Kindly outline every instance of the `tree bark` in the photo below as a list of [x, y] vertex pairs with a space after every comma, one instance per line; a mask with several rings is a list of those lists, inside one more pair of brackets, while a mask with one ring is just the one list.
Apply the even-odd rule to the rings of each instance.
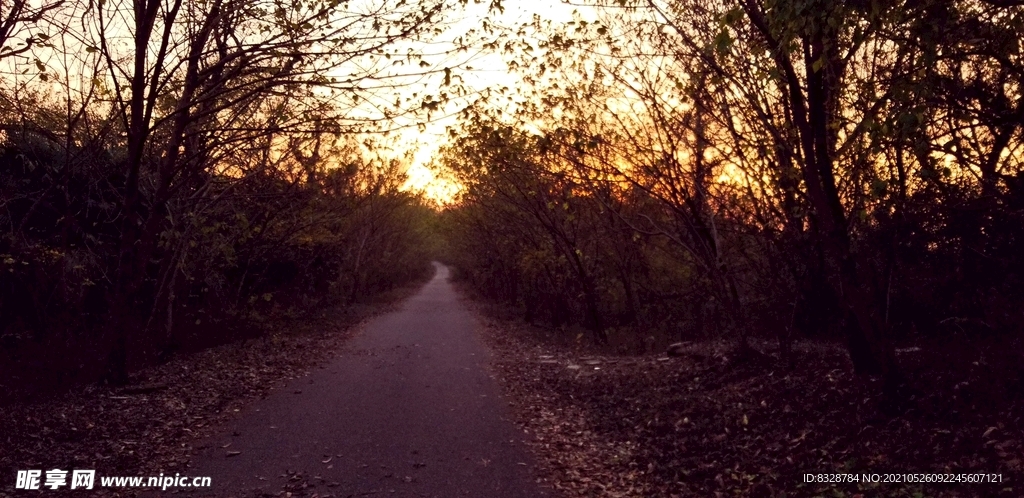
[[762, 12], [753, 0], [747, 0], [743, 8], [772, 51], [776, 63], [783, 77], [795, 127], [799, 133], [802, 161], [798, 161], [805, 182], [815, 221], [819, 224], [818, 237], [833, 273], [838, 293], [853, 320], [852, 326], [847, 328], [851, 358], [857, 372], [879, 374], [885, 379], [887, 390], [896, 386], [899, 376], [894, 352], [885, 335], [885, 326], [866, 286], [867, 279], [862, 277], [852, 254], [845, 212], [836, 188], [832, 156], [834, 136], [830, 131], [830, 111], [840, 79], [840, 67], [837, 44], [826, 45], [824, 29], [803, 34], [802, 47], [805, 78], [802, 82], [790, 61], [790, 54], [773, 35]]

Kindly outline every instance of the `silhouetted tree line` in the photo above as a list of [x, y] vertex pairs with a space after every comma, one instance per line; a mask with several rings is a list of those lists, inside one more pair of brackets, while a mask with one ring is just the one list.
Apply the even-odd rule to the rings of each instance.
[[[434, 30], [442, 15], [459, 4], [442, 1], [348, 9], [347, 2], [315, 1], [298, 6], [273, 0], [192, 2], [154, 0], [114, 2], [63, 1], [0, 6], [0, 303], [0, 378], [13, 388], [100, 378], [126, 383], [130, 370], [181, 348], [200, 347], [258, 333], [261, 323], [331, 301], [352, 302], [422, 275], [430, 269], [427, 230], [433, 211], [416, 196], [400, 189], [405, 180], [402, 161], [381, 155], [364, 137], [396, 116], [417, 111], [419, 102], [394, 100], [391, 64], [379, 63], [398, 41], [412, 41]], [[403, 54], [404, 61], [430, 65], [415, 53]]]
[[[425, 225], [433, 210], [412, 194], [398, 190], [403, 178], [396, 165], [366, 160], [352, 149], [313, 165], [313, 169], [296, 174], [281, 164], [263, 164], [231, 174], [210, 174], [183, 188], [162, 207], [158, 238], [143, 267], [141, 282], [130, 297], [129, 334], [126, 352], [132, 365], [139, 365], [183, 347], [194, 348], [255, 335], [266, 320], [332, 302], [352, 302], [420, 276], [430, 267]], [[28, 130], [8, 128], [0, 148], [0, 185], [4, 198], [2, 221], [6, 232], [0, 239], [0, 326], [9, 369], [23, 379], [42, 377], [57, 384], [99, 374], [108, 368], [106, 357], [113, 347], [103, 329], [109, 317], [114, 273], [117, 267], [124, 180], [123, 149], [102, 146], [65, 148], [54, 137]], [[250, 150], [251, 158], [271, 156], [272, 150]], [[348, 162], [336, 168], [334, 161]]]
[[597, 342], [626, 340], [632, 343], [711, 337], [775, 336], [786, 359], [792, 337], [844, 337], [857, 371], [882, 374], [893, 386], [900, 379], [893, 343], [914, 336], [1019, 334], [1024, 320], [1024, 102], [1024, 61], [1021, 57], [1024, 11], [1021, 6], [982, 1], [834, 2], [816, 0], [730, 2], [616, 2], [594, 6], [598, 18], [557, 25], [534, 20], [513, 61], [534, 89], [533, 98], [504, 101], [495, 95], [467, 114], [440, 161], [467, 186], [459, 200], [445, 215], [454, 260], [464, 277], [488, 296], [518, 306], [529, 320], [585, 325]]

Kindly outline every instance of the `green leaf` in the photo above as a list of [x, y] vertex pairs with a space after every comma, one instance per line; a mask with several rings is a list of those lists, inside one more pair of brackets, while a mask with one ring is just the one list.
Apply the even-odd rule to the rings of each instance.
[[876, 179], [872, 182], [871, 189], [871, 193], [873, 197], [878, 198], [882, 197], [888, 189], [888, 183], [885, 181], [880, 179]]
[[742, 8], [738, 7], [732, 7], [722, 18], [722, 25], [727, 26], [731, 26], [743, 18], [743, 12]]
[[727, 30], [723, 29], [715, 36], [714, 42], [715, 50], [721, 55], [727, 54], [733, 42], [733, 40]]

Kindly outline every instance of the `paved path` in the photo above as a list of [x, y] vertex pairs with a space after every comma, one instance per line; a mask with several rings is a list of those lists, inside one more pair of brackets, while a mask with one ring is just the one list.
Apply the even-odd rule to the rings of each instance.
[[333, 362], [307, 377], [295, 380], [250, 407], [203, 451], [189, 475], [211, 476], [216, 496], [259, 496], [291, 491], [296, 496], [472, 497], [547, 497], [531, 476], [532, 464], [523, 447], [524, 434], [512, 425], [496, 384], [485, 369], [490, 355], [474, 333], [478, 324], [471, 312], [463, 306], [447, 280], [449, 270], [438, 263], [435, 277], [396, 311], [370, 321]]

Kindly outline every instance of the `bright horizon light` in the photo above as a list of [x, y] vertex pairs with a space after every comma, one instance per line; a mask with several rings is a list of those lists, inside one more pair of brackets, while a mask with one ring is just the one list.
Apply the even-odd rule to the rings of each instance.
[[[418, 192], [428, 199], [441, 205], [450, 202], [461, 188], [450, 179], [442, 177], [430, 167], [431, 160], [448, 141], [448, 128], [457, 124], [457, 116], [449, 115], [442, 118], [431, 121], [422, 126], [408, 126], [398, 131], [398, 142], [405, 145], [406, 149], [393, 151], [397, 155], [407, 155], [412, 158], [407, 171], [408, 178], [403, 187], [408, 190]], [[548, 0], [541, 2], [528, 2], [524, 4], [507, 5], [503, 13], [489, 13], [487, 3], [468, 5], [462, 14], [462, 18], [437, 39], [442, 43], [447, 43], [472, 29], [480, 27], [485, 19], [492, 25], [511, 27], [527, 22], [537, 15], [542, 19], [558, 23], [571, 22], [574, 11], [582, 11], [586, 7], [574, 6], [558, 0]], [[508, 88], [513, 90], [523, 85], [520, 76], [509, 70], [506, 60], [498, 53], [491, 52], [482, 54], [465, 63], [474, 69], [459, 69], [455, 74], [462, 79], [463, 85], [469, 93], [478, 93], [488, 89]], [[417, 87], [421, 90], [430, 90], [425, 84]], [[443, 110], [452, 113], [455, 108]]]

